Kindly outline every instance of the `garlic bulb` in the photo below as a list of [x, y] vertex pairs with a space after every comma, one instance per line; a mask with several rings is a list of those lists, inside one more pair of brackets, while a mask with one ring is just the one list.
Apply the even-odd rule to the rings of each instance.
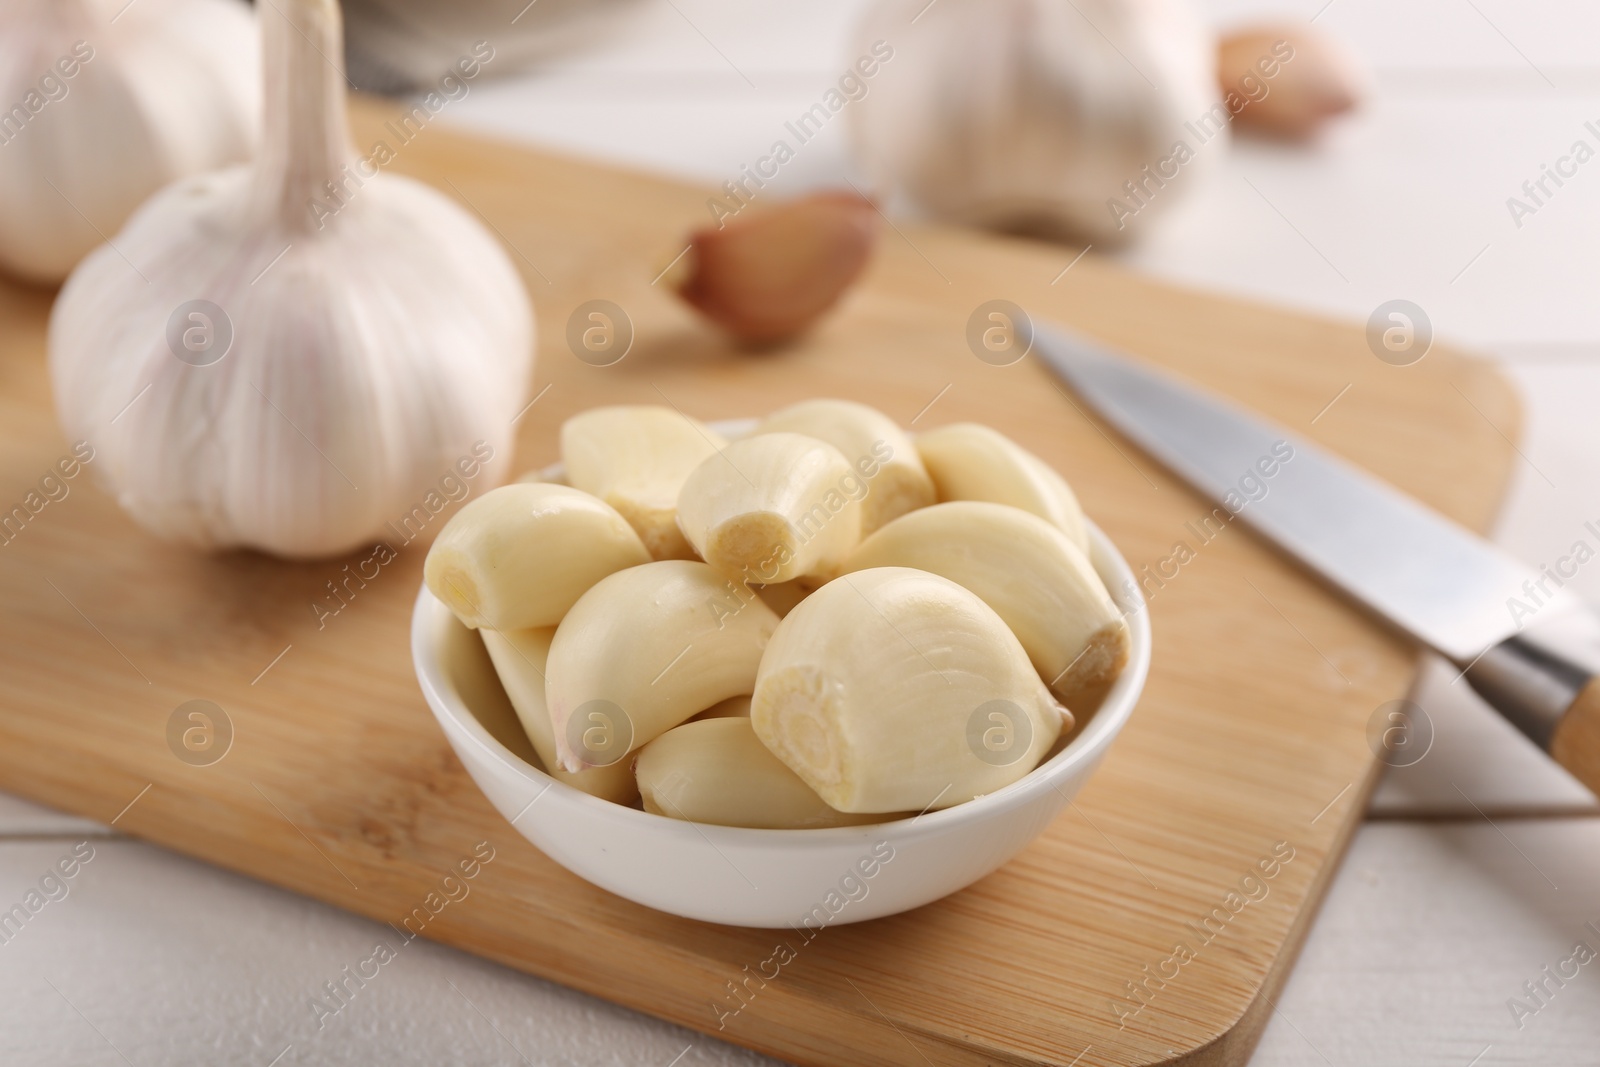
[[70, 277], [51, 316], [50, 361], [58, 412], [69, 434], [94, 444], [99, 472], [134, 519], [159, 536], [206, 546], [249, 546], [297, 558], [339, 553], [384, 537], [410, 537], [466, 478], [493, 485], [506, 471], [513, 419], [523, 405], [532, 367], [532, 311], [520, 278], [495, 240], [465, 210], [421, 183], [376, 172], [393, 152], [381, 142], [358, 161], [347, 132], [338, 7], [333, 0], [276, 0], [265, 22], [265, 144], [258, 162], [177, 182], [145, 204], [111, 243], [91, 254]]
[[259, 106], [259, 35], [251, 8], [235, 0], [10, 0], [0, 7], [0, 268], [28, 281], [59, 283], [81, 258], [119, 228], [142, 201], [176, 178], [247, 159], [257, 141]]
[[1173, 201], [1218, 147], [1207, 143], [1226, 133], [1229, 115], [1216, 112], [1214, 41], [1184, 0], [940, 0], [879, 0], [859, 28], [858, 53], [876, 44], [893, 49], [867, 94], [849, 107], [854, 152], [879, 190], [904, 195], [928, 213], [951, 221], [1112, 242], [1133, 235]]

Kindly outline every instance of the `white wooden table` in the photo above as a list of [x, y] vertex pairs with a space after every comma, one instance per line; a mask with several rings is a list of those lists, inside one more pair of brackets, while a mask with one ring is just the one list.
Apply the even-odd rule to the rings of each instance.
[[[1178, 282], [1361, 320], [1381, 301], [1400, 296], [1423, 305], [1443, 338], [1502, 358], [1528, 403], [1525, 458], [1499, 531], [1505, 544], [1534, 565], [1560, 556], [1600, 512], [1600, 299], [1600, 164], [1583, 172], [1518, 230], [1504, 202], [1600, 117], [1600, 7], [1575, 0], [1278, 0], [1208, 0], [1219, 24], [1266, 11], [1310, 18], [1344, 38], [1373, 70], [1376, 92], [1368, 109], [1311, 150], [1238, 143], [1213, 181], [1127, 262]], [[432, 944], [419, 943], [320, 1028], [309, 999], [345, 966], [367, 956], [383, 927], [120, 837], [114, 831], [0, 797], [0, 903], [19, 901], [74, 846], [86, 841], [94, 856], [20, 935], [0, 944], [0, 1064], [301, 1065], [306, 1063], [648, 1065], [756, 1064], [763, 1058]], [[1252, 1063], [1259, 1065], [1592, 1065], [1600, 1061], [1600, 961], [1559, 987], [1543, 977], [1584, 941], [1600, 952], [1600, 805], [1437, 669], [1427, 672], [1415, 696], [1437, 725], [1435, 748], [1382, 786]], [[861, 0], [654, 0], [615, 41], [539, 74], [475, 87], [445, 120], [529, 142], [719, 183], [765, 149], [784, 119], [806, 108], [843, 67], [848, 29]], [[776, 195], [853, 176], [837, 123], [784, 170]], [[1600, 566], [1580, 572], [1577, 585], [1600, 602]], [[1545, 981], [1550, 995], [1529, 1001], [1523, 983]], [[1513, 1017], [1512, 997], [1539, 1009]]]

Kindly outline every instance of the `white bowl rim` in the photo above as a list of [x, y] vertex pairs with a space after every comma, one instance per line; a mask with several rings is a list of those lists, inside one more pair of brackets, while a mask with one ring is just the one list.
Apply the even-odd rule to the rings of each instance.
[[1142, 694], [1151, 662], [1151, 632], [1148, 613], [1132, 570], [1098, 525], [1086, 520], [1091, 539], [1092, 559], [1130, 626], [1130, 659], [1081, 734], [1021, 778], [993, 792], [947, 808], [880, 823], [825, 828], [773, 829], [727, 826], [674, 819], [596, 797], [559, 781], [515, 754], [497, 740], [444, 681], [446, 675], [432, 633], [435, 617], [449, 610], [422, 584], [414, 607], [411, 634], [413, 665], [421, 689], [437, 719], [452, 721], [495, 762], [540, 789], [524, 811], [553, 790], [562, 803], [592, 809], [596, 817], [631, 821], [654, 832], [739, 847], [828, 848], [841, 842], [855, 842], [876, 831], [891, 833], [901, 842], [939, 833], [961, 822], [981, 820], [1020, 807], [1042, 788], [1054, 788], [1081, 764], [1099, 758], [1125, 724]]

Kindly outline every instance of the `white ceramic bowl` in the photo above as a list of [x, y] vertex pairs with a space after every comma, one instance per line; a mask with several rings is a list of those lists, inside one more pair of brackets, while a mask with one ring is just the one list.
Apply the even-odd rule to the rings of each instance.
[[1130, 662], [1084, 728], [1054, 756], [1012, 785], [964, 804], [880, 825], [798, 830], [753, 829], [689, 823], [604, 801], [556, 781], [541, 770], [480, 642], [424, 585], [414, 607], [411, 650], [421, 689], [457, 755], [490, 801], [526, 838], [558, 863], [593, 884], [651, 908], [694, 919], [751, 927], [822, 926], [867, 920], [915, 908], [961, 889], [1007, 862], [1045, 828], [1088, 779], [1129, 717], [1144, 687], [1151, 656], [1150, 628], [1132, 572], [1106, 536], [1091, 524], [1092, 561], [1128, 618], [1132, 638]]

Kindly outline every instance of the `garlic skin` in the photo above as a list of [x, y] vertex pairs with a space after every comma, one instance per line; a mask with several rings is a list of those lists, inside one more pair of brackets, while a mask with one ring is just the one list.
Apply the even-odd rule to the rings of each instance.
[[1311, 139], [1332, 118], [1356, 108], [1366, 93], [1365, 78], [1359, 63], [1338, 41], [1311, 25], [1267, 24], [1231, 32], [1218, 42], [1218, 88], [1244, 102], [1235, 119], [1241, 127], [1264, 135], [1293, 141]]
[[802, 334], [839, 302], [867, 266], [878, 235], [878, 214], [872, 203], [853, 192], [822, 192], [759, 211], [751, 217], [697, 230], [690, 235], [690, 250], [674, 286], [685, 301], [740, 342], [754, 346], [781, 343]]
[[31, 283], [58, 284], [77, 262], [119, 228], [146, 198], [176, 178], [247, 159], [258, 141], [260, 106], [259, 34], [253, 9], [235, 0], [109, 0], [13, 0], [0, 6], [0, 177], [0, 269]]
[[[940, 0], [878, 0], [857, 31], [858, 45], [885, 40], [895, 49], [867, 95], [848, 108], [854, 152], [878, 190], [900, 194], [934, 217], [961, 223], [1113, 243], [1132, 237], [1176, 201], [1216, 152], [1184, 126], [1203, 117], [1216, 102], [1214, 39], [1185, 0]], [[1111, 211], [1108, 200], [1128, 197], [1124, 182], [1146, 182], [1154, 194], [1131, 215]], [[1181, 140], [1194, 158], [1166, 165], [1172, 175], [1149, 180]]]
[[[343, 76], [326, 57], [342, 56], [338, 7], [332, 0], [277, 0], [265, 21], [265, 144], [257, 163], [181, 180], [144, 205], [115, 239], [86, 258], [65, 285], [50, 320], [50, 363], [59, 417], [68, 433], [94, 443], [100, 475], [135, 521], [160, 537], [212, 548], [243, 546], [300, 558], [338, 554], [398, 533], [405, 518], [437, 497], [442, 479], [485, 474], [483, 485], [498, 484], [511, 457], [512, 421], [524, 403], [532, 368], [533, 314], [523, 283], [497, 241], [463, 209], [425, 185], [359, 164], [348, 140]], [[216, 309], [192, 310], [195, 300], [210, 301]]]

